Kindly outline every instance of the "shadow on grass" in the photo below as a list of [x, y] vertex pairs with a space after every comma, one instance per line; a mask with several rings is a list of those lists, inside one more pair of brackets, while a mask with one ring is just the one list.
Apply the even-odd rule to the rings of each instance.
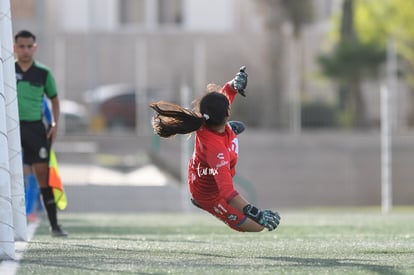
[[[251, 269], [255, 260], [251, 259], [245, 263], [240, 263], [240, 257], [223, 253], [215, 253], [215, 251], [199, 251], [190, 248], [184, 243], [191, 243], [191, 240], [175, 240], [174, 242], [181, 243], [178, 247], [170, 246], [163, 248], [156, 245], [148, 244], [142, 246], [124, 247], [113, 238], [107, 239], [110, 243], [105, 245], [100, 244], [62, 243], [60, 247], [52, 247], [49, 242], [35, 242], [34, 246], [21, 262], [21, 267], [25, 270], [43, 270], [47, 272], [59, 270], [62, 274], [70, 270], [70, 274], [79, 274], [76, 272], [108, 273], [113, 274], [118, 273], [161, 274], [169, 270], [179, 271], [188, 268], [194, 270], [217, 269], [222, 272], [239, 268]], [[382, 275], [401, 275], [405, 274], [390, 266], [373, 264], [369, 262], [365, 263], [360, 259], [345, 258], [341, 259], [290, 257], [256, 257], [255, 259], [275, 263], [268, 266], [265, 271], [278, 266], [287, 267], [285, 263], [290, 263], [292, 268], [325, 268], [329, 270], [338, 270], [342, 268], [353, 268], [367, 271]], [[157, 242], [166, 242], [162, 239]], [[20, 274], [29, 274], [24, 272]]]
[[[219, 229], [215, 226], [202, 226], [188, 227], [187, 225], [170, 227], [166, 226], [155, 226], [142, 224], [138, 225], [135, 224], [131, 225], [120, 224], [119, 226], [115, 225], [71, 225], [63, 226], [63, 228], [69, 232], [69, 237], [81, 238], [85, 236], [113, 235], [119, 237], [125, 235], [179, 235], [184, 234], [189, 235], [193, 234], [202, 235], [206, 234], [219, 233], [223, 232], [223, 229]], [[50, 235], [49, 227], [41, 226], [36, 230], [36, 236]]]
[[299, 266], [310, 267], [324, 267], [331, 268], [352, 267], [361, 268], [378, 274], [389, 275], [404, 275], [395, 268], [390, 266], [382, 265], [369, 264], [359, 263], [356, 261], [362, 261], [359, 259], [336, 259], [314, 258], [287, 257], [259, 257], [259, 259], [271, 260], [281, 262], [290, 262], [294, 264]]
[[[50, 247], [48, 242], [36, 242], [36, 245], [45, 245], [49, 248], [32, 248], [20, 262], [21, 271], [17, 274], [32, 274], [32, 270], [40, 270], [45, 273], [58, 271], [58, 273], [79, 274], [79, 273], [86, 274], [92, 273], [103, 274], [165, 274], [172, 270], [179, 273], [181, 269], [191, 268], [201, 270], [205, 270], [206, 268], [219, 267], [229, 269], [233, 268], [234, 264], [227, 264], [215, 263], [215, 259], [221, 259], [226, 258], [231, 260], [238, 257], [206, 252], [199, 252], [167, 249], [158, 251], [151, 248], [113, 248], [105, 246], [85, 244], [65, 244], [65, 249], [58, 247]], [[183, 243], [192, 241], [181, 241]]]

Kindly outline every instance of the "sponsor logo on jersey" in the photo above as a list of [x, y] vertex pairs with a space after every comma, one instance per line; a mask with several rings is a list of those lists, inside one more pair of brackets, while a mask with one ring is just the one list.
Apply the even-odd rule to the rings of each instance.
[[214, 176], [218, 174], [218, 170], [217, 168], [201, 167], [199, 162], [197, 169], [197, 173], [199, 177], [204, 176]]
[[228, 214], [230, 215], [227, 215], [227, 219], [231, 221], [236, 221], [238, 219], [237, 215], [232, 214]]
[[215, 166], [217, 167], [215, 168], [219, 168], [228, 164], [230, 162], [228, 161], [223, 160]]

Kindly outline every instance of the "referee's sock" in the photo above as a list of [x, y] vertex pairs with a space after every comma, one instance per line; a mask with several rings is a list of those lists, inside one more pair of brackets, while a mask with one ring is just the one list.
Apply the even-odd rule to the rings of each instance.
[[53, 229], [57, 228], [58, 224], [57, 219], [57, 209], [56, 204], [54, 200], [52, 189], [49, 187], [44, 187], [46, 188], [41, 188], [41, 190], [44, 206], [46, 210], [50, 224], [52, 228]]

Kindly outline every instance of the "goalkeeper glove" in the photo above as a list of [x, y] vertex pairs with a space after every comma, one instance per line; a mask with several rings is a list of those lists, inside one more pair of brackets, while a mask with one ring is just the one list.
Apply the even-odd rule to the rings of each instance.
[[229, 121], [228, 123], [232, 129], [235, 134], [238, 135], [242, 133], [245, 129], [245, 127], [244, 123], [243, 123], [239, 121]]
[[247, 66], [242, 66], [239, 71], [236, 75], [235, 77], [232, 81], [232, 85], [235, 90], [243, 96], [245, 97], [246, 95], [244, 90], [246, 89], [247, 85], [247, 78], [248, 76], [246, 72], [245, 73], [246, 67]]
[[261, 210], [250, 204], [248, 204], [243, 208], [243, 212], [245, 215], [266, 228], [270, 231], [276, 229], [279, 224], [280, 220], [280, 216], [277, 212], [273, 212], [269, 210]]

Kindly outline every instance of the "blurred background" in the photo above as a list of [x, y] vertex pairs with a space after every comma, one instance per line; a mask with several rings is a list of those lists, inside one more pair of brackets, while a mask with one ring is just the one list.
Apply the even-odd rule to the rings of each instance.
[[[414, 1], [400, 0], [369, 1], [364, 0], [112, 0], [12, 0], [13, 31], [28, 29], [37, 35], [38, 48], [37, 59], [51, 68], [59, 88], [62, 112], [59, 138], [55, 145], [69, 201], [68, 211], [154, 210], [171, 211], [186, 209], [185, 166], [191, 152], [191, 140], [186, 137], [160, 140], [152, 134], [148, 104], [157, 100], [166, 100], [189, 106], [192, 99], [199, 97], [208, 83], [223, 84], [234, 77], [240, 66], [246, 65], [249, 76], [247, 98], [237, 98], [232, 109], [232, 119], [245, 122], [247, 130], [238, 138], [241, 146], [236, 185], [250, 200], [263, 207], [351, 206], [355, 205], [376, 206], [381, 204], [382, 157], [381, 121], [388, 123], [392, 131], [385, 133], [390, 139], [392, 157], [389, 163], [393, 204], [403, 205], [414, 204], [413, 168], [414, 145], [412, 129], [414, 122], [414, 47], [414, 20]], [[389, 97], [381, 101], [381, 88], [389, 91]], [[384, 118], [380, 102], [390, 110]], [[100, 196], [101, 200], [89, 200], [91, 192]], [[108, 206], [107, 201], [116, 201], [115, 205]]]

